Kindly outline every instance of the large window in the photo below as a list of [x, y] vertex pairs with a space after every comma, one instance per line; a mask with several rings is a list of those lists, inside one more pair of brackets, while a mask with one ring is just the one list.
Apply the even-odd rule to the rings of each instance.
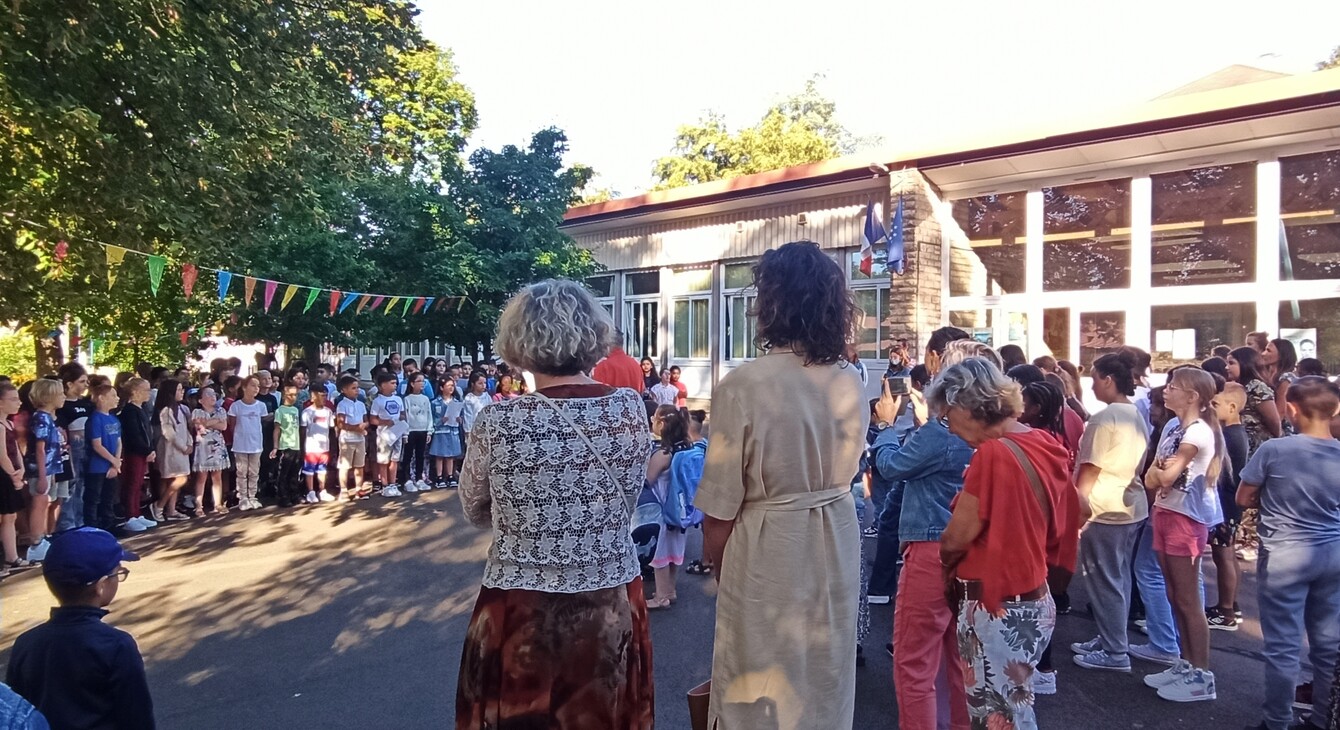
[[624, 275], [624, 319], [625, 351], [636, 357], [650, 357], [654, 359], [659, 358], [660, 288], [660, 273], [656, 271], [628, 273]]
[[1044, 189], [1044, 226], [1043, 291], [1110, 289], [1130, 287], [1131, 233], [1130, 179], [1120, 179]]
[[1281, 255], [1281, 280], [1307, 280], [1340, 278], [1340, 150], [1281, 159], [1281, 196], [1280, 205], [1282, 222], [1280, 239]]
[[1256, 246], [1256, 164], [1242, 164], [1199, 168], [1152, 176], [1152, 286], [1251, 282], [1255, 280]]
[[1115, 351], [1125, 344], [1125, 332], [1126, 316], [1125, 312], [1082, 312], [1079, 319], [1080, 330], [1079, 335], [1080, 366], [1087, 370], [1098, 356]]
[[1245, 336], [1253, 328], [1256, 318], [1255, 303], [1225, 303], [1209, 305], [1155, 306], [1151, 311], [1152, 371], [1165, 372], [1172, 367], [1183, 364], [1199, 364], [1210, 356], [1215, 346], [1239, 347], [1245, 340]]
[[875, 280], [888, 280], [889, 276], [887, 266], [888, 251], [886, 244], [878, 244], [872, 248], [872, 261], [871, 274], [867, 276], [860, 268], [861, 258], [861, 253], [859, 249], [850, 253], [848, 257], [848, 266], [851, 281], [855, 282]]
[[673, 344], [673, 357], [683, 359], [710, 359], [711, 311], [710, 302], [712, 268], [700, 268], [673, 272], [673, 290], [675, 296], [672, 312]]
[[955, 201], [952, 206], [954, 219], [968, 238], [966, 245], [957, 242], [950, 250], [950, 295], [955, 296], [977, 296], [1021, 293], [1025, 290], [1026, 194], [1022, 192], [990, 195]]
[[753, 288], [752, 263], [737, 263], [724, 265], [724, 279], [723, 296], [726, 314], [725, 333], [725, 360], [743, 360], [757, 357], [758, 353], [754, 340], [756, 333], [756, 320], [748, 314], [756, 298], [756, 292]]
[[614, 274], [589, 277], [586, 281], [587, 286], [610, 315], [614, 315]]
[[1340, 373], [1340, 299], [1329, 299], [1298, 301], [1282, 301], [1279, 306], [1279, 336], [1293, 342], [1299, 358], [1315, 358], [1321, 360], [1328, 374], [1333, 375]]
[[889, 287], [866, 287], [853, 290], [853, 295], [857, 306], [860, 311], [860, 327], [858, 333], [858, 354], [864, 360], [886, 360], [893, 341], [897, 336], [906, 336], [906, 333], [893, 333], [888, 323], [891, 308], [890, 291]]

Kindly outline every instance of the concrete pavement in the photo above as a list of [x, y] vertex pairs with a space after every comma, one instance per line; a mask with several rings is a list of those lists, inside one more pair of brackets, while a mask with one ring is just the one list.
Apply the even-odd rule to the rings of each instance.
[[[437, 491], [403, 498], [244, 513], [165, 526], [125, 541], [144, 558], [133, 565], [107, 620], [135, 635], [145, 656], [161, 728], [200, 730], [252, 728], [443, 728], [451, 725], [461, 643], [477, 591], [489, 535], [464, 521], [455, 491]], [[1213, 659], [1220, 700], [1180, 706], [1157, 699], [1139, 678], [1162, 668], [1138, 662], [1132, 675], [1085, 671], [1071, 664], [1067, 644], [1093, 636], [1080, 578], [1072, 590], [1076, 612], [1059, 620], [1055, 656], [1060, 672], [1060, 694], [1038, 700], [1041, 724], [1052, 728], [1236, 728], [1259, 721], [1261, 674], [1259, 631], [1254, 620], [1254, 581], [1246, 576], [1241, 601], [1248, 613], [1247, 625], [1237, 633], [1212, 632]], [[658, 727], [687, 728], [686, 690], [709, 676], [715, 588], [711, 579], [682, 575], [675, 607], [653, 613]], [[873, 633], [866, 643], [868, 666], [858, 671], [856, 728], [896, 728], [896, 710], [891, 683], [891, 660], [883, 648], [891, 633], [891, 607], [873, 606]], [[52, 602], [36, 570], [0, 583], [0, 647], [6, 655], [17, 634], [43, 620]], [[689, 555], [699, 554], [700, 535], [690, 537]]]

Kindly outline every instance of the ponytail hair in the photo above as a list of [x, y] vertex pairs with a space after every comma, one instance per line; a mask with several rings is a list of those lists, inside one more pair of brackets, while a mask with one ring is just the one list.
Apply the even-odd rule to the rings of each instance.
[[688, 426], [689, 414], [686, 409], [678, 409], [665, 414], [661, 418], [661, 450], [667, 453], [673, 453], [680, 444], [689, 441]]
[[1221, 426], [1211, 402], [1216, 394], [1216, 385], [1212, 374], [1195, 367], [1186, 367], [1176, 371], [1172, 378], [1179, 386], [1195, 392], [1198, 397], [1199, 419], [1209, 425], [1214, 435], [1215, 451], [1207, 469], [1206, 478], [1208, 486], [1217, 484], [1227, 452]]

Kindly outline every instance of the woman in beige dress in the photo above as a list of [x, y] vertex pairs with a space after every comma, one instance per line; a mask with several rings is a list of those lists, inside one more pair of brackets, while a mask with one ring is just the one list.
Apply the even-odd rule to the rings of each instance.
[[859, 374], [841, 355], [853, 331], [855, 308], [839, 266], [812, 242], [795, 242], [766, 253], [755, 268], [757, 341], [767, 354], [734, 370], [715, 390], [712, 406], [713, 432], [695, 505], [705, 513], [705, 558], [720, 567], [709, 723], [720, 730], [807, 729], [843, 730], [853, 726], [860, 530], [849, 486], [864, 448], [868, 416]]

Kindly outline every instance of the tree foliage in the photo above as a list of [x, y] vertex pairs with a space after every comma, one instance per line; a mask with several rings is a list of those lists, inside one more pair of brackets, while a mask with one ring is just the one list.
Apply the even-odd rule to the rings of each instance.
[[1318, 70], [1340, 67], [1340, 46], [1336, 46], [1332, 51], [1328, 58], [1318, 63]]
[[678, 187], [751, 174], [796, 165], [820, 161], [850, 153], [876, 140], [858, 140], [837, 121], [835, 103], [820, 93], [817, 76], [807, 81], [803, 90], [782, 100], [769, 109], [756, 125], [731, 132], [721, 115], [709, 113], [694, 124], [684, 125], [679, 128], [671, 155], [658, 159], [653, 172], [659, 189]]
[[[481, 332], [493, 323], [486, 318], [508, 293], [528, 275], [556, 269], [579, 275], [591, 265], [554, 227], [590, 173], [564, 167], [565, 138], [556, 129], [538, 132], [528, 150], [479, 151], [467, 162], [464, 149], [478, 121], [474, 97], [458, 77], [450, 53], [421, 37], [409, 0], [25, 0], [0, 10], [0, 197], [0, 318], [44, 332], [75, 319], [91, 336], [177, 359], [199, 346], [194, 336], [183, 346], [176, 333], [206, 328], [238, 339], [276, 342], [370, 344], [401, 338], [438, 338], [453, 330]], [[156, 297], [151, 295], [143, 258], [127, 256], [113, 288], [107, 290], [104, 252], [85, 238], [211, 267], [306, 285], [395, 294], [467, 294], [478, 303], [453, 312], [409, 319], [348, 312], [330, 317], [324, 300], [305, 315], [299, 300], [282, 313], [216, 300], [212, 275], [203, 273], [189, 302], [171, 266]], [[549, 196], [487, 211], [483, 219], [474, 208], [502, 192]], [[518, 260], [531, 254], [563, 265], [519, 265]], [[510, 177], [495, 179], [501, 160], [510, 160]]]

